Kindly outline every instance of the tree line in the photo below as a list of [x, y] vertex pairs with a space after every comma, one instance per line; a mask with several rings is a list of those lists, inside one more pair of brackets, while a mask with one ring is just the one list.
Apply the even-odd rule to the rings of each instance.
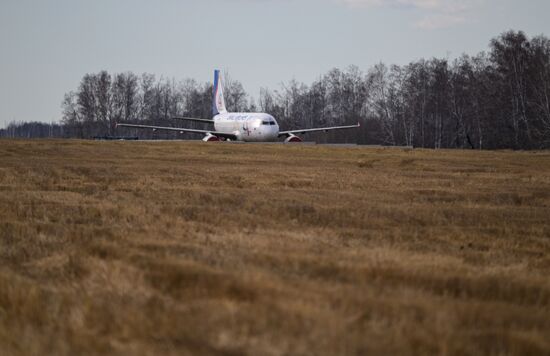
[[[274, 90], [262, 88], [256, 100], [246, 93], [241, 83], [226, 74], [224, 91], [227, 107], [232, 111], [259, 111], [271, 113], [278, 121], [282, 129], [291, 129], [361, 123], [361, 129], [313, 135], [313, 139], [335, 142], [356, 142], [362, 144], [400, 145], [429, 148], [516, 149], [550, 148], [550, 40], [543, 35], [529, 38], [521, 31], [508, 31], [490, 41], [489, 51], [472, 56], [464, 55], [452, 61], [438, 58], [418, 60], [402, 66], [379, 63], [364, 72], [354, 65], [346, 69], [332, 69], [309, 85], [292, 80]], [[62, 116], [60, 128], [53, 131], [60, 136], [86, 138], [97, 136], [116, 136], [122, 134], [115, 127], [116, 122], [123, 122], [203, 128], [203, 124], [178, 122], [170, 118], [177, 116], [211, 118], [212, 83], [199, 83], [191, 79], [178, 81], [149, 74], [137, 75], [131, 72], [112, 74], [102, 71], [98, 73], [84, 75], [77, 90], [65, 94], [62, 104]], [[183, 138], [179, 133], [125, 129], [124, 133], [149, 138]], [[11, 123], [0, 135], [5, 136], [22, 128], [25, 124]]]

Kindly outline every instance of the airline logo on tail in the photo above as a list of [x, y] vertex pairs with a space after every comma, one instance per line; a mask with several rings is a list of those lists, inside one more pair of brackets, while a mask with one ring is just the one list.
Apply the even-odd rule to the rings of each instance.
[[222, 79], [220, 75], [220, 71], [215, 69], [214, 76], [213, 99], [213, 116], [218, 114], [227, 112], [224, 99], [223, 92], [223, 84]]

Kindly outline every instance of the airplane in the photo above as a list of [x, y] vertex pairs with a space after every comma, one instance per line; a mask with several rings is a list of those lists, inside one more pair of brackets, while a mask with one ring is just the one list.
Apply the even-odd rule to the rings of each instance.
[[204, 135], [203, 141], [207, 142], [218, 141], [270, 142], [275, 141], [279, 138], [285, 137], [284, 143], [297, 142], [302, 142], [302, 139], [296, 135], [314, 132], [358, 128], [360, 124], [353, 125], [303, 129], [284, 131], [279, 131], [279, 126], [274, 117], [266, 113], [232, 113], [227, 111], [224, 100], [222, 79], [219, 70], [215, 70], [214, 75], [213, 98], [212, 108], [213, 112], [213, 119], [205, 119], [182, 117], [177, 117], [173, 119], [185, 120], [213, 124], [214, 130], [205, 130], [171, 127], [118, 123], [116, 127], [127, 127], [145, 129], [175, 131], [182, 133], [198, 133]]

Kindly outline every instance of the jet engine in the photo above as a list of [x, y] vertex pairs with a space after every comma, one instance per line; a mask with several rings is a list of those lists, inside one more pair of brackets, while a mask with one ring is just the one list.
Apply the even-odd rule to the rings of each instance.
[[220, 141], [220, 138], [209, 133], [202, 139], [205, 142], [213, 142]]
[[286, 143], [291, 143], [302, 142], [302, 139], [295, 135], [291, 134], [283, 141]]

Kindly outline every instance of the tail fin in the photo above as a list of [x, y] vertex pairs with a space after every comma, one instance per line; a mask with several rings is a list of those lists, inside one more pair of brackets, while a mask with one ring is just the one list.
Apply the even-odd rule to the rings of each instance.
[[215, 70], [214, 73], [213, 99], [213, 108], [212, 106], [214, 116], [221, 113], [226, 113], [227, 111], [225, 106], [225, 102], [223, 94], [223, 85], [221, 76], [219, 70]]

